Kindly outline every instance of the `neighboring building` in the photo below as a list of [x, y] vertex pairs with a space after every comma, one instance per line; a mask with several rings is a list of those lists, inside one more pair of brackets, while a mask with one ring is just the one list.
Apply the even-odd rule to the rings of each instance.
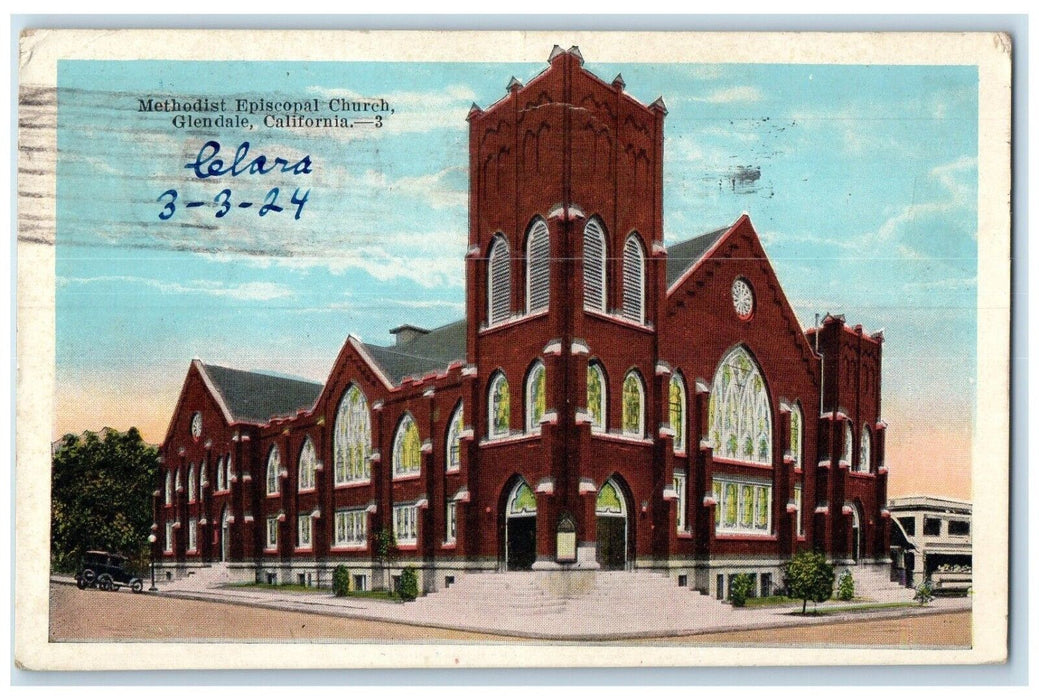
[[391, 529], [398, 542], [391, 573], [408, 563], [420, 569], [425, 590], [443, 587], [465, 572], [525, 569], [655, 568], [684, 585], [722, 597], [733, 573], [750, 572], [764, 594], [780, 581], [780, 564], [801, 548], [820, 548], [841, 564], [889, 562], [884, 423], [881, 419], [881, 337], [828, 315], [820, 327], [802, 330], [746, 214], [727, 227], [666, 247], [663, 242], [663, 122], [667, 111], [661, 99], [646, 107], [627, 95], [620, 75], [609, 84], [583, 69], [580, 53], [554, 49], [549, 68], [524, 86], [513, 78], [502, 101], [470, 112], [470, 226], [466, 268], [466, 318], [430, 331], [402, 324], [391, 347], [375, 346], [349, 336], [323, 386], [192, 362], [163, 446], [163, 482], [156, 494], [157, 555], [173, 567], [226, 559], [245, 576], [328, 584], [332, 567], [345, 562], [359, 587], [382, 584], [383, 568], [373, 545], [377, 531]]
[[895, 576], [907, 586], [915, 586], [929, 579], [938, 591], [964, 591], [971, 587], [972, 577], [971, 502], [938, 496], [908, 496], [890, 499], [888, 505], [893, 524], [891, 539], [892, 566]]

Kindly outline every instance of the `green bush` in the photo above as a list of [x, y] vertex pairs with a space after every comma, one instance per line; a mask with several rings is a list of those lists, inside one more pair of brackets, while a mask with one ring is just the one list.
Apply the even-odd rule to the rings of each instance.
[[340, 597], [348, 595], [349, 591], [349, 582], [350, 584], [349, 571], [345, 565], [340, 564], [336, 566], [333, 572], [333, 579], [332, 584], [334, 595]]
[[752, 592], [754, 584], [753, 580], [749, 574], [742, 573], [733, 577], [731, 582], [729, 599], [733, 607], [743, 607]]
[[853, 575], [849, 569], [845, 569], [842, 573], [837, 584], [837, 598], [842, 601], [848, 601], [852, 600], [855, 594], [855, 589]]
[[413, 567], [408, 566], [404, 568], [399, 578], [397, 594], [404, 601], [411, 601], [416, 599], [418, 595], [418, 585], [416, 572]]
[[918, 602], [920, 605], [924, 605], [930, 602], [934, 597], [933, 583], [929, 580], [926, 580], [915, 589], [914, 601]]
[[834, 574], [832, 565], [827, 562], [824, 553], [807, 550], [801, 550], [793, 558], [784, 565], [784, 586], [789, 596], [803, 601], [802, 614], [805, 614], [808, 600], [818, 603], [827, 601], [832, 596], [834, 581]]

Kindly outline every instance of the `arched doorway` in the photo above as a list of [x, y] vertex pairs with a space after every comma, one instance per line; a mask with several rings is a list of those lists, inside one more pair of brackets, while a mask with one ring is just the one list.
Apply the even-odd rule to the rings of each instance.
[[220, 560], [226, 563], [230, 558], [230, 528], [228, 508], [225, 506], [222, 513], [221, 519], [220, 552]]
[[624, 494], [617, 482], [610, 478], [601, 488], [596, 498], [596, 525], [597, 543], [596, 558], [601, 568], [607, 570], [622, 570], [626, 568], [628, 543], [628, 509]]
[[505, 558], [506, 570], [530, 570], [535, 562], [537, 553], [536, 522], [537, 509], [535, 495], [528, 484], [520, 479], [513, 488], [506, 502], [505, 513]]

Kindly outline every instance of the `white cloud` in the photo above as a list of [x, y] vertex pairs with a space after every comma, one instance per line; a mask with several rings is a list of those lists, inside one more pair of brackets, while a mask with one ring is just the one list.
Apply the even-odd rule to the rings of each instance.
[[187, 284], [164, 282], [149, 278], [130, 276], [99, 276], [86, 278], [63, 277], [58, 279], [58, 284], [76, 284], [117, 283], [138, 284], [153, 288], [165, 294], [197, 294], [251, 301], [265, 301], [293, 296], [293, 291], [286, 285], [267, 282], [249, 282], [231, 286], [208, 280], [194, 280]]
[[764, 97], [761, 91], [755, 86], [742, 85], [719, 89], [702, 98], [694, 98], [694, 101], [698, 101], [712, 103], [722, 103], [755, 102], [761, 101]]

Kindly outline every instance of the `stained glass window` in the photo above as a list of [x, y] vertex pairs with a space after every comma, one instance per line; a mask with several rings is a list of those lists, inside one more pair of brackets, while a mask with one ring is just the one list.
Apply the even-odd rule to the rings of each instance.
[[417, 506], [413, 504], [394, 506], [393, 511], [394, 535], [398, 544], [415, 544], [417, 540]]
[[604, 373], [600, 365], [596, 363], [589, 363], [587, 371], [587, 406], [591, 421], [592, 431], [605, 431], [606, 419], [606, 382]]
[[302, 515], [297, 518], [297, 548], [306, 549], [312, 547], [312, 523], [310, 515]]
[[509, 386], [504, 374], [499, 372], [492, 379], [489, 386], [489, 399], [488, 403], [489, 413], [489, 436], [493, 438], [508, 436], [510, 429], [510, 405]]
[[188, 483], [187, 487], [188, 499], [189, 502], [195, 502], [197, 495], [196, 471], [194, 463], [191, 462], [188, 473]]
[[336, 414], [333, 443], [334, 453], [334, 475], [336, 484], [365, 481], [370, 478], [371, 426], [370, 414], [366, 398], [357, 386], [351, 385], [344, 394]]
[[367, 545], [367, 518], [364, 510], [356, 509], [354, 510], [341, 510], [336, 512], [335, 519], [335, 546], [340, 547], [346, 546], [357, 547]]
[[642, 381], [637, 371], [633, 370], [626, 375], [622, 388], [622, 430], [625, 434], [643, 436], [644, 432], [643, 398], [644, 392]]
[[171, 472], [167, 472], [166, 474], [164, 496], [164, 504], [168, 506], [172, 504], [172, 486], [173, 478]]
[[266, 523], [266, 549], [274, 549], [277, 547], [278, 521], [276, 517], [268, 517]]
[[533, 367], [528, 375], [526, 390], [526, 409], [527, 423], [526, 428], [528, 432], [540, 430], [540, 422], [546, 410], [545, 383], [545, 367], [539, 362]]
[[678, 496], [677, 503], [677, 514], [676, 521], [677, 531], [682, 532], [686, 531], [688, 528], [686, 516], [687, 508], [687, 473], [683, 470], [675, 470], [673, 477], [673, 486]]
[[669, 418], [671, 427], [675, 434], [673, 444], [675, 452], [686, 452], [686, 394], [684, 382], [680, 374], [676, 373], [670, 379], [669, 400]]
[[279, 493], [278, 482], [279, 473], [281, 466], [280, 452], [277, 446], [273, 446], [269, 453], [267, 462], [266, 485], [268, 495], [273, 495]]
[[738, 346], [728, 354], [719, 365], [714, 377], [708, 411], [709, 437], [715, 456], [757, 464], [772, 465], [772, 413], [769, 399], [760, 369], [744, 348]]
[[456, 521], [457, 505], [455, 501], [450, 500], [446, 503], [445, 516], [445, 543], [456, 543]]
[[620, 515], [624, 513], [625, 509], [622, 502], [620, 493], [612, 481], [607, 481], [600, 490], [597, 496], [596, 505], [596, 513], [600, 514], [615, 515]]
[[460, 455], [461, 433], [463, 429], [463, 406], [460, 402], [450, 421], [447, 435], [446, 448], [446, 471], [457, 471], [460, 467]]
[[529, 485], [525, 482], [520, 482], [514, 489], [511, 497], [509, 501], [508, 512], [509, 516], [526, 515], [536, 514], [537, 509], [535, 496]]
[[802, 432], [803, 418], [799, 404], [794, 404], [791, 410], [790, 421], [790, 448], [791, 454], [795, 468], [802, 468], [803, 442]]
[[715, 520], [716, 533], [768, 534], [771, 530], [771, 509], [772, 487], [768, 484], [744, 481], [733, 477], [714, 477], [712, 481], [712, 492], [717, 502]]
[[312, 439], [308, 436], [305, 440], [300, 453], [298, 473], [298, 489], [301, 491], [315, 488], [315, 476], [317, 464], [317, 459], [316, 450]]
[[843, 449], [841, 461], [848, 465], [852, 465], [853, 443], [853, 432], [850, 421], [844, 421], [844, 434]]
[[421, 467], [421, 441], [417, 425], [410, 414], [405, 414], [396, 432], [393, 449], [393, 476], [400, 476], [420, 473]]

